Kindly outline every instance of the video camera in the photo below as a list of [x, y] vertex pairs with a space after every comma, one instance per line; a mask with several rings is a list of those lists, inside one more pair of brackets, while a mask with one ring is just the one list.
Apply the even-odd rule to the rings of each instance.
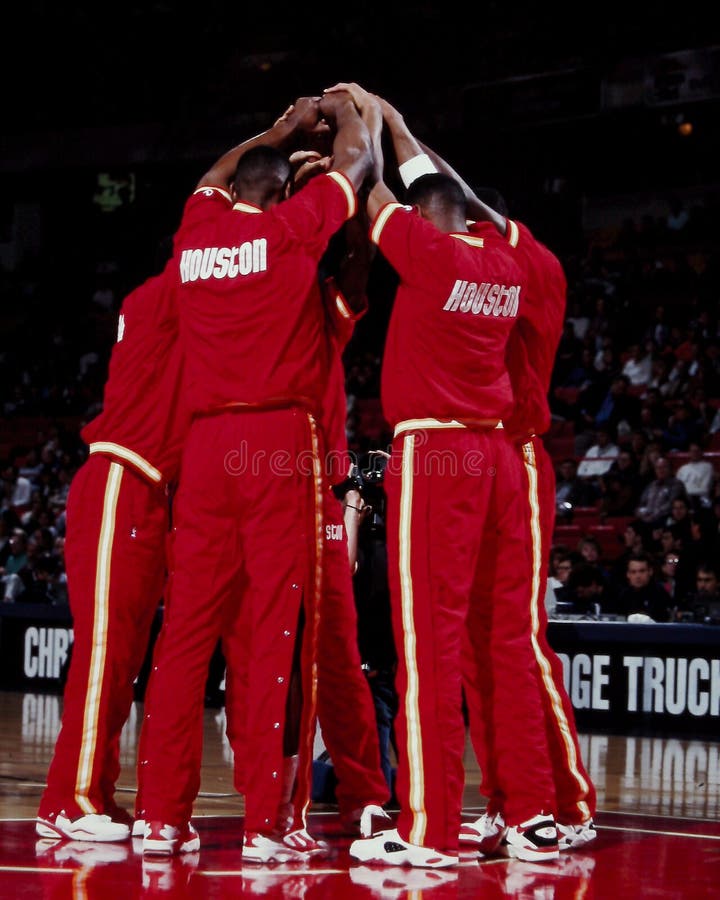
[[354, 489], [359, 491], [366, 505], [372, 508], [372, 512], [363, 522], [363, 528], [368, 527], [378, 537], [383, 537], [385, 529], [385, 510], [386, 500], [383, 482], [388, 459], [382, 451], [368, 451], [357, 458], [356, 463], [352, 466], [348, 479], [339, 486], [336, 492], [341, 497], [349, 490]]

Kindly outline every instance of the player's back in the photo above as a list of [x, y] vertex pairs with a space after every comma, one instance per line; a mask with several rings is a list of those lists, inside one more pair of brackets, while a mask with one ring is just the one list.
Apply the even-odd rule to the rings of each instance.
[[382, 379], [383, 411], [390, 423], [423, 416], [441, 418], [502, 418], [512, 402], [509, 378], [504, 363], [505, 345], [517, 318], [524, 288], [521, 268], [501, 242], [486, 245], [482, 235], [444, 234], [420, 218], [406, 214], [405, 227], [381, 239], [380, 247], [401, 275], [386, 340]]

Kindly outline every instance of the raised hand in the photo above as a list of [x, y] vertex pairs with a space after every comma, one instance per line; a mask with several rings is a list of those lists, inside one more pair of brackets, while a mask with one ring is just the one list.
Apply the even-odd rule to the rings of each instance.
[[338, 92], [345, 92], [350, 94], [357, 109], [362, 113], [365, 107], [374, 99], [374, 95], [371, 94], [355, 82], [339, 82], [324, 91], [324, 96]]
[[315, 133], [325, 132], [329, 130], [329, 125], [324, 120], [320, 105], [322, 97], [300, 97], [290, 106], [283, 116], [293, 120], [296, 128], [303, 131]]
[[316, 175], [329, 170], [333, 161], [331, 156], [322, 156], [319, 152], [310, 150], [299, 150], [290, 155], [290, 161], [294, 168], [295, 172], [293, 180], [293, 188], [295, 191], [299, 189]]

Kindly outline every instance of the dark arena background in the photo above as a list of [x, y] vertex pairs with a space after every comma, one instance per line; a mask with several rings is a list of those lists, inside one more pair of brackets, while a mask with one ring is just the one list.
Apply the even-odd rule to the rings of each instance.
[[[28, 0], [3, 11], [2, 134], [0, 161], [0, 499], [3, 549], [12, 527], [19, 527], [45, 567], [43, 584], [0, 599], [0, 898], [124, 897], [413, 898], [703, 898], [720, 897], [720, 411], [720, 33], [710, 6], [694, 2], [576, 4], [399, 2], [287, 7], [265, 3], [53, 3]], [[396, 104], [417, 136], [447, 159], [490, 202], [497, 196], [561, 258], [568, 280], [567, 323], [557, 356], [550, 398], [553, 421], [544, 439], [562, 485], [553, 542], [548, 637], [563, 662], [585, 763], [598, 791], [597, 840], [545, 865], [468, 855], [451, 871], [356, 866], [332, 801], [316, 800], [310, 810], [312, 831], [330, 841], [332, 856], [306, 866], [242, 867], [243, 802], [232, 786], [232, 755], [224, 730], [222, 658], [215, 658], [208, 676], [202, 785], [194, 817], [202, 849], [158, 864], [144, 859], [137, 840], [114, 844], [38, 840], [34, 823], [62, 713], [62, 688], [74, 634], [63, 579], [64, 510], [68, 487], [87, 454], [79, 428], [99, 412], [120, 303], [130, 290], [160, 270], [190, 191], [220, 153], [270, 126], [296, 97], [314, 94], [339, 81], [354, 81]], [[345, 351], [349, 446], [364, 466], [370, 451], [386, 449], [391, 438], [379, 404], [379, 372], [395, 281], [379, 258], [369, 276], [369, 309]], [[670, 460], [673, 475], [695, 458], [694, 446], [713, 469], [710, 485], [652, 535], [642, 533], [637, 511], [659, 454]], [[620, 606], [627, 555], [641, 548], [652, 557], [653, 578], [673, 594], [673, 622], [629, 623]], [[595, 441], [592, 425], [612, 382], [625, 372], [629, 400], [600, 474], [577, 482], [575, 470]], [[119, 800], [131, 810], [149, 647], [130, 719], [123, 732]], [[475, 819], [485, 807], [477, 761], [468, 742], [463, 818]], [[693, 611], [703, 565], [715, 571], [715, 594], [702, 617]], [[631, 365], [649, 355], [644, 381]], [[625, 453], [628, 471], [608, 470]], [[31, 485], [17, 503], [19, 475]]]

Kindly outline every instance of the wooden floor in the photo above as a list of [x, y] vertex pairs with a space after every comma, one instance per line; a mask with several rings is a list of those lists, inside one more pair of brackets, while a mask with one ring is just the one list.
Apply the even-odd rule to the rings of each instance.
[[[311, 813], [312, 830], [329, 838], [333, 855], [306, 868], [290, 865], [243, 869], [240, 864], [243, 804], [232, 788], [231, 753], [225, 734], [224, 710], [205, 710], [205, 746], [201, 788], [193, 819], [202, 839], [201, 851], [159, 865], [142, 859], [137, 841], [110, 845], [37, 840], [33, 824], [60, 721], [61, 697], [0, 691], [0, 898], [32, 897], [73, 898], [189, 897], [264, 896], [271, 898], [418, 898], [477, 897], [512, 897], [542, 900], [642, 897], [665, 898], [720, 898], [720, 741], [696, 740], [581, 734], [581, 748], [598, 793], [598, 839], [586, 850], [563, 853], [559, 862], [539, 865], [466, 856], [457, 870], [429, 871], [356, 866], [347, 854], [349, 839], [341, 834], [334, 807], [314, 807]], [[134, 763], [143, 705], [136, 703], [123, 735], [119, 802], [132, 812], [134, 801]], [[474, 754], [467, 745], [464, 813], [474, 819], [484, 805], [478, 791], [478, 770]]]

